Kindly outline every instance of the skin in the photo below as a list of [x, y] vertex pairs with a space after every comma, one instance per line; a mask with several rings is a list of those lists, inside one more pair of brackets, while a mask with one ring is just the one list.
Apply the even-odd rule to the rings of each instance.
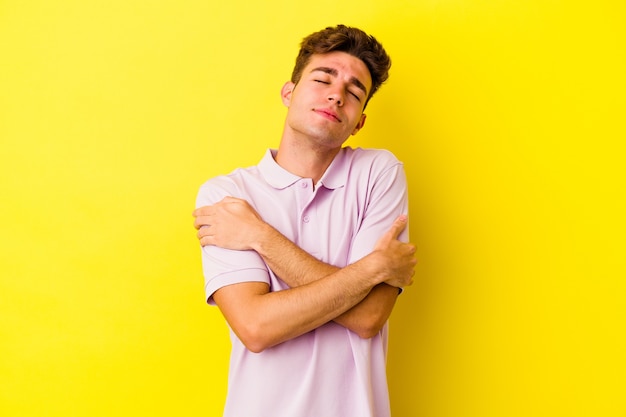
[[[323, 263], [299, 248], [263, 220], [245, 200], [228, 197], [218, 203], [194, 210], [195, 225], [202, 246], [212, 245], [235, 250], [255, 250], [291, 289], [270, 293], [268, 284], [255, 282], [234, 284], [220, 288], [212, 295], [231, 327], [249, 350], [258, 352], [312, 330], [332, 320], [364, 337], [371, 337], [378, 333], [391, 313], [400, 287], [411, 285], [416, 262], [414, 245], [396, 240], [408, 222], [405, 216], [400, 216], [377, 242], [372, 253], [342, 269]], [[306, 67], [298, 84], [287, 82], [281, 90], [281, 98], [288, 110], [280, 145], [276, 155], [276, 162], [294, 174], [318, 181], [350, 135], [356, 134], [364, 125], [366, 116], [363, 111], [371, 83], [369, 71], [361, 60], [342, 52], [314, 55]]]
[[[194, 213], [197, 215], [195, 223], [202, 246], [212, 245], [235, 250], [255, 250], [261, 255], [275, 273], [292, 288], [310, 283], [339, 271], [337, 267], [323, 263], [298, 247], [261, 219], [251, 206], [244, 200], [228, 197], [217, 204], [200, 208]], [[397, 288], [412, 284], [412, 279], [406, 280], [405, 272], [393, 268], [413, 267], [415, 263], [415, 249], [412, 245], [399, 242], [396, 238], [406, 226], [406, 216], [399, 216], [389, 230], [378, 242], [375, 249], [385, 253], [383, 268], [387, 266], [389, 279], [385, 282], [374, 286], [361, 302], [333, 319], [337, 323], [351, 330], [364, 338], [372, 337], [378, 333], [391, 314], [398, 292]]]
[[[355, 135], [365, 124], [366, 116], [363, 112], [368, 92], [371, 87], [371, 77], [365, 64], [357, 58], [342, 52], [333, 52], [328, 54], [312, 56], [310, 62], [304, 69], [300, 80], [296, 86], [293, 82], [286, 82], [281, 91], [281, 98], [288, 111], [281, 141], [276, 157], [276, 162], [289, 171], [301, 177], [312, 178], [314, 183], [318, 181], [350, 135]], [[355, 85], [355, 80], [367, 90], [362, 90]], [[331, 70], [335, 74], [330, 74], [327, 70]]]

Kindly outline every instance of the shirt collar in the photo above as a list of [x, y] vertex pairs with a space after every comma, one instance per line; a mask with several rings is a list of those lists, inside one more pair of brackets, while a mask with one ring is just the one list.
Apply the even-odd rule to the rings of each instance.
[[302, 178], [287, 171], [276, 162], [274, 158], [277, 152], [275, 149], [268, 149], [258, 165], [259, 170], [268, 184], [277, 189], [283, 189], [288, 187]]
[[346, 163], [348, 159], [348, 154], [353, 150], [349, 147], [345, 147], [340, 150], [326, 170], [319, 182], [319, 185], [329, 189], [335, 189], [343, 187], [346, 183], [348, 172], [348, 164]]
[[[277, 152], [275, 149], [268, 149], [258, 165], [259, 170], [268, 184], [277, 189], [283, 189], [292, 185], [302, 178], [286, 170], [277, 163], [274, 158]], [[329, 189], [335, 189], [345, 186], [348, 170], [348, 166], [345, 162], [347, 159], [347, 155], [351, 150], [351, 148], [342, 148], [333, 160], [319, 181], [319, 185]]]

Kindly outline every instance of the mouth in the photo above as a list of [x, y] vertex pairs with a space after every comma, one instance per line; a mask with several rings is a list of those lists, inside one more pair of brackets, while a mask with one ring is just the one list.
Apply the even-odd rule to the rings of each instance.
[[337, 114], [330, 110], [326, 109], [315, 109], [314, 107], [313, 111], [322, 116], [330, 120], [341, 123], [341, 120]]

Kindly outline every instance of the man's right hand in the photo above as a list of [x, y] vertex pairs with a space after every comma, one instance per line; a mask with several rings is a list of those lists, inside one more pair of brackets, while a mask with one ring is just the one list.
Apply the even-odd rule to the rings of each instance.
[[379, 264], [380, 272], [385, 278], [382, 282], [395, 287], [404, 287], [412, 284], [417, 260], [415, 256], [416, 248], [414, 244], [400, 242], [397, 238], [407, 225], [407, 219], [406, 215], [400, 215], [394, 222], [391, 227], [377, 242], [371, 255], [379, 255], [381, 264]]
[[198, 208], [192, 213], [195, 218], [194, 226], [198, 231], [197, 236], [202, 246], [212, 245], [231, 250], [256, 250], [255, 243], [259, 241], [267, 229], [267, 225], [260, 216], [246, 200], [228, 196], [215, 204]]

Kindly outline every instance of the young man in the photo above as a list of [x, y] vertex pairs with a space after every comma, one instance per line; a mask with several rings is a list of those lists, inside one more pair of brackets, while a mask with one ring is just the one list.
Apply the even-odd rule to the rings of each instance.
[[267, 151], [260, 164], [209, 180], [200, 189], [194, 214], [201, 244], [207, 302], [218, 305], [230, 327], [232, 344], [228, 394], [224, 415], [231, 417], [384, 417], [390, 415], [386, 376], [387, 322], [400, 288], [411, 284], [415, 263], [415, 247], [407, 242], [407, 190], [403, 166], [389, 151], [343, 147], [344, 142], [364, 126], [366, 103], [389, 75], [390, 60], [380, 43], [360, 30], [340, 25], [314, 33], [303, 40], [292, 77], [281, 89], [282, 100], [288, 110], [279, 149]]

